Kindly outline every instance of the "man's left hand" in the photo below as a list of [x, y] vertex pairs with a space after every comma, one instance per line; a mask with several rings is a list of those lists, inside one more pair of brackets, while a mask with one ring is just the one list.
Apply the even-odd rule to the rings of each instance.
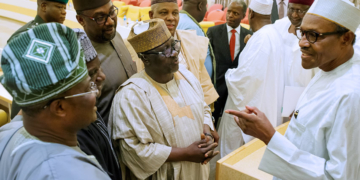
[[[209, 136], [205, 136], [205, 139], [206, 137], [208, 141], [207, 145], [214, 143], [218, 143], [219, 139], [219, 136], [215, 128], [213, 132], [209, 126], [210, 125], [204, 124], [203, 129], [204, 134], [210, 134], [214, 137], [213, 138]], [[202, 163], [202, 164], [206, 164], [214, 157], [219, 154], [219, 151], [214, 151], [214, 149], [208, 151], [205, 156], [207, 157]], [[202, 146], [204, 146], [203, 144]]]
[[275, 133], [276, 132], [272, 125], [263, 112], [262, 112], [255, 107], [252, 107], [246, 106], [246, 109], [242, 111], [227, 110], [224, 112], [230, 114], [234, 115], [234, 119], [239, 127], [241, 128], [244, 133], [255, 137], [261, 140], [266, 144], [268, 144], [272, 137]]

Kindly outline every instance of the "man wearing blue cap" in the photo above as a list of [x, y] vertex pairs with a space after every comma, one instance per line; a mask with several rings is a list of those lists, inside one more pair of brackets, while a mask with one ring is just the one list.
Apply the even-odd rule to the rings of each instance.
[[9, 42], [2, 53], [1, 64], [4, 74], [0, 79], [2, 84], [11, 94], [17, 104], [21, 107], [23, 116], [17, 116], [8, 124], [0, 128], [0, 179], [110, 179], [93, 155], [88, 156], [78, 148], [77, 132], [96, 120], [96, 95], [98, 91], [96, 85], [89, 77], [82, 50], [74, 32], [65, 26], [57, 23], [47, 23], [31, 29]]

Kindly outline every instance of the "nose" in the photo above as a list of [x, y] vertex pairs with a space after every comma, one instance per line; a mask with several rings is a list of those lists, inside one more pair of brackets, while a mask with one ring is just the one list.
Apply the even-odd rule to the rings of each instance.
[[298, 17], [299, 16], [297, 12], [295, 11], [293, 11], [292, 14], [293, 17]]
[[101, 84], [106, 78], [106, 76], [103, 72], [102, 69], [99, 69], [99, 75], [97, 76], [96, 81]]
[[170, 21], [174, 21], [175, 20], [175, 16], [171, 13], [170, 12], [166, 19]]
[[310, 42], [306, 39], [306, 35], [303, 35], [299, 41], [299, 44], [300, 48], [307, 47], [311, 46], [310, 45]]
[[171, 57], [177, 57], [179, 53], [179, 52], [174, 49], [173, 48], [170, 56]]
[[114, 21], [109, 15], [106, 20], [105, 25], [113, 25], [114, 23]]
[[63, 9], [62, 7], [61, 14], [66, 15], [67, 11], [66, 13], [66, 7], [64, 7]]
[[229, 17], [234, 17], [234, 13], [230, 12], [229, 15]]

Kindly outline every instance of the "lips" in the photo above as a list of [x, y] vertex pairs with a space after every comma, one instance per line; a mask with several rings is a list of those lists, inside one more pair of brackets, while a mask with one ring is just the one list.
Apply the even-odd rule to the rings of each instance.
[[169, 25], [166, 25], [168, 29], [172, 29], [176, 26], [172, 24], [167, 24]]
[[105, 30], [104, 32], [107, 34], [112, 34], [114, 31], [113, 27], [112, 29]]

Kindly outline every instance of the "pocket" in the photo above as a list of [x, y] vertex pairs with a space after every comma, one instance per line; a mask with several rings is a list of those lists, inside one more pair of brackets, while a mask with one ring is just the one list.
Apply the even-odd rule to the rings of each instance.
[[305, 149], [309, 149], [309, 147], [313, 147], [314, 139], [314, 138], [311, 133], [306, 126], [299, 122], [297, 119], [293, 118], [291, 121], [291, 123], [289, 125], [288, 130], [286, 133], [286, 137], [296, 146], [300, 149], [304, 150]]

